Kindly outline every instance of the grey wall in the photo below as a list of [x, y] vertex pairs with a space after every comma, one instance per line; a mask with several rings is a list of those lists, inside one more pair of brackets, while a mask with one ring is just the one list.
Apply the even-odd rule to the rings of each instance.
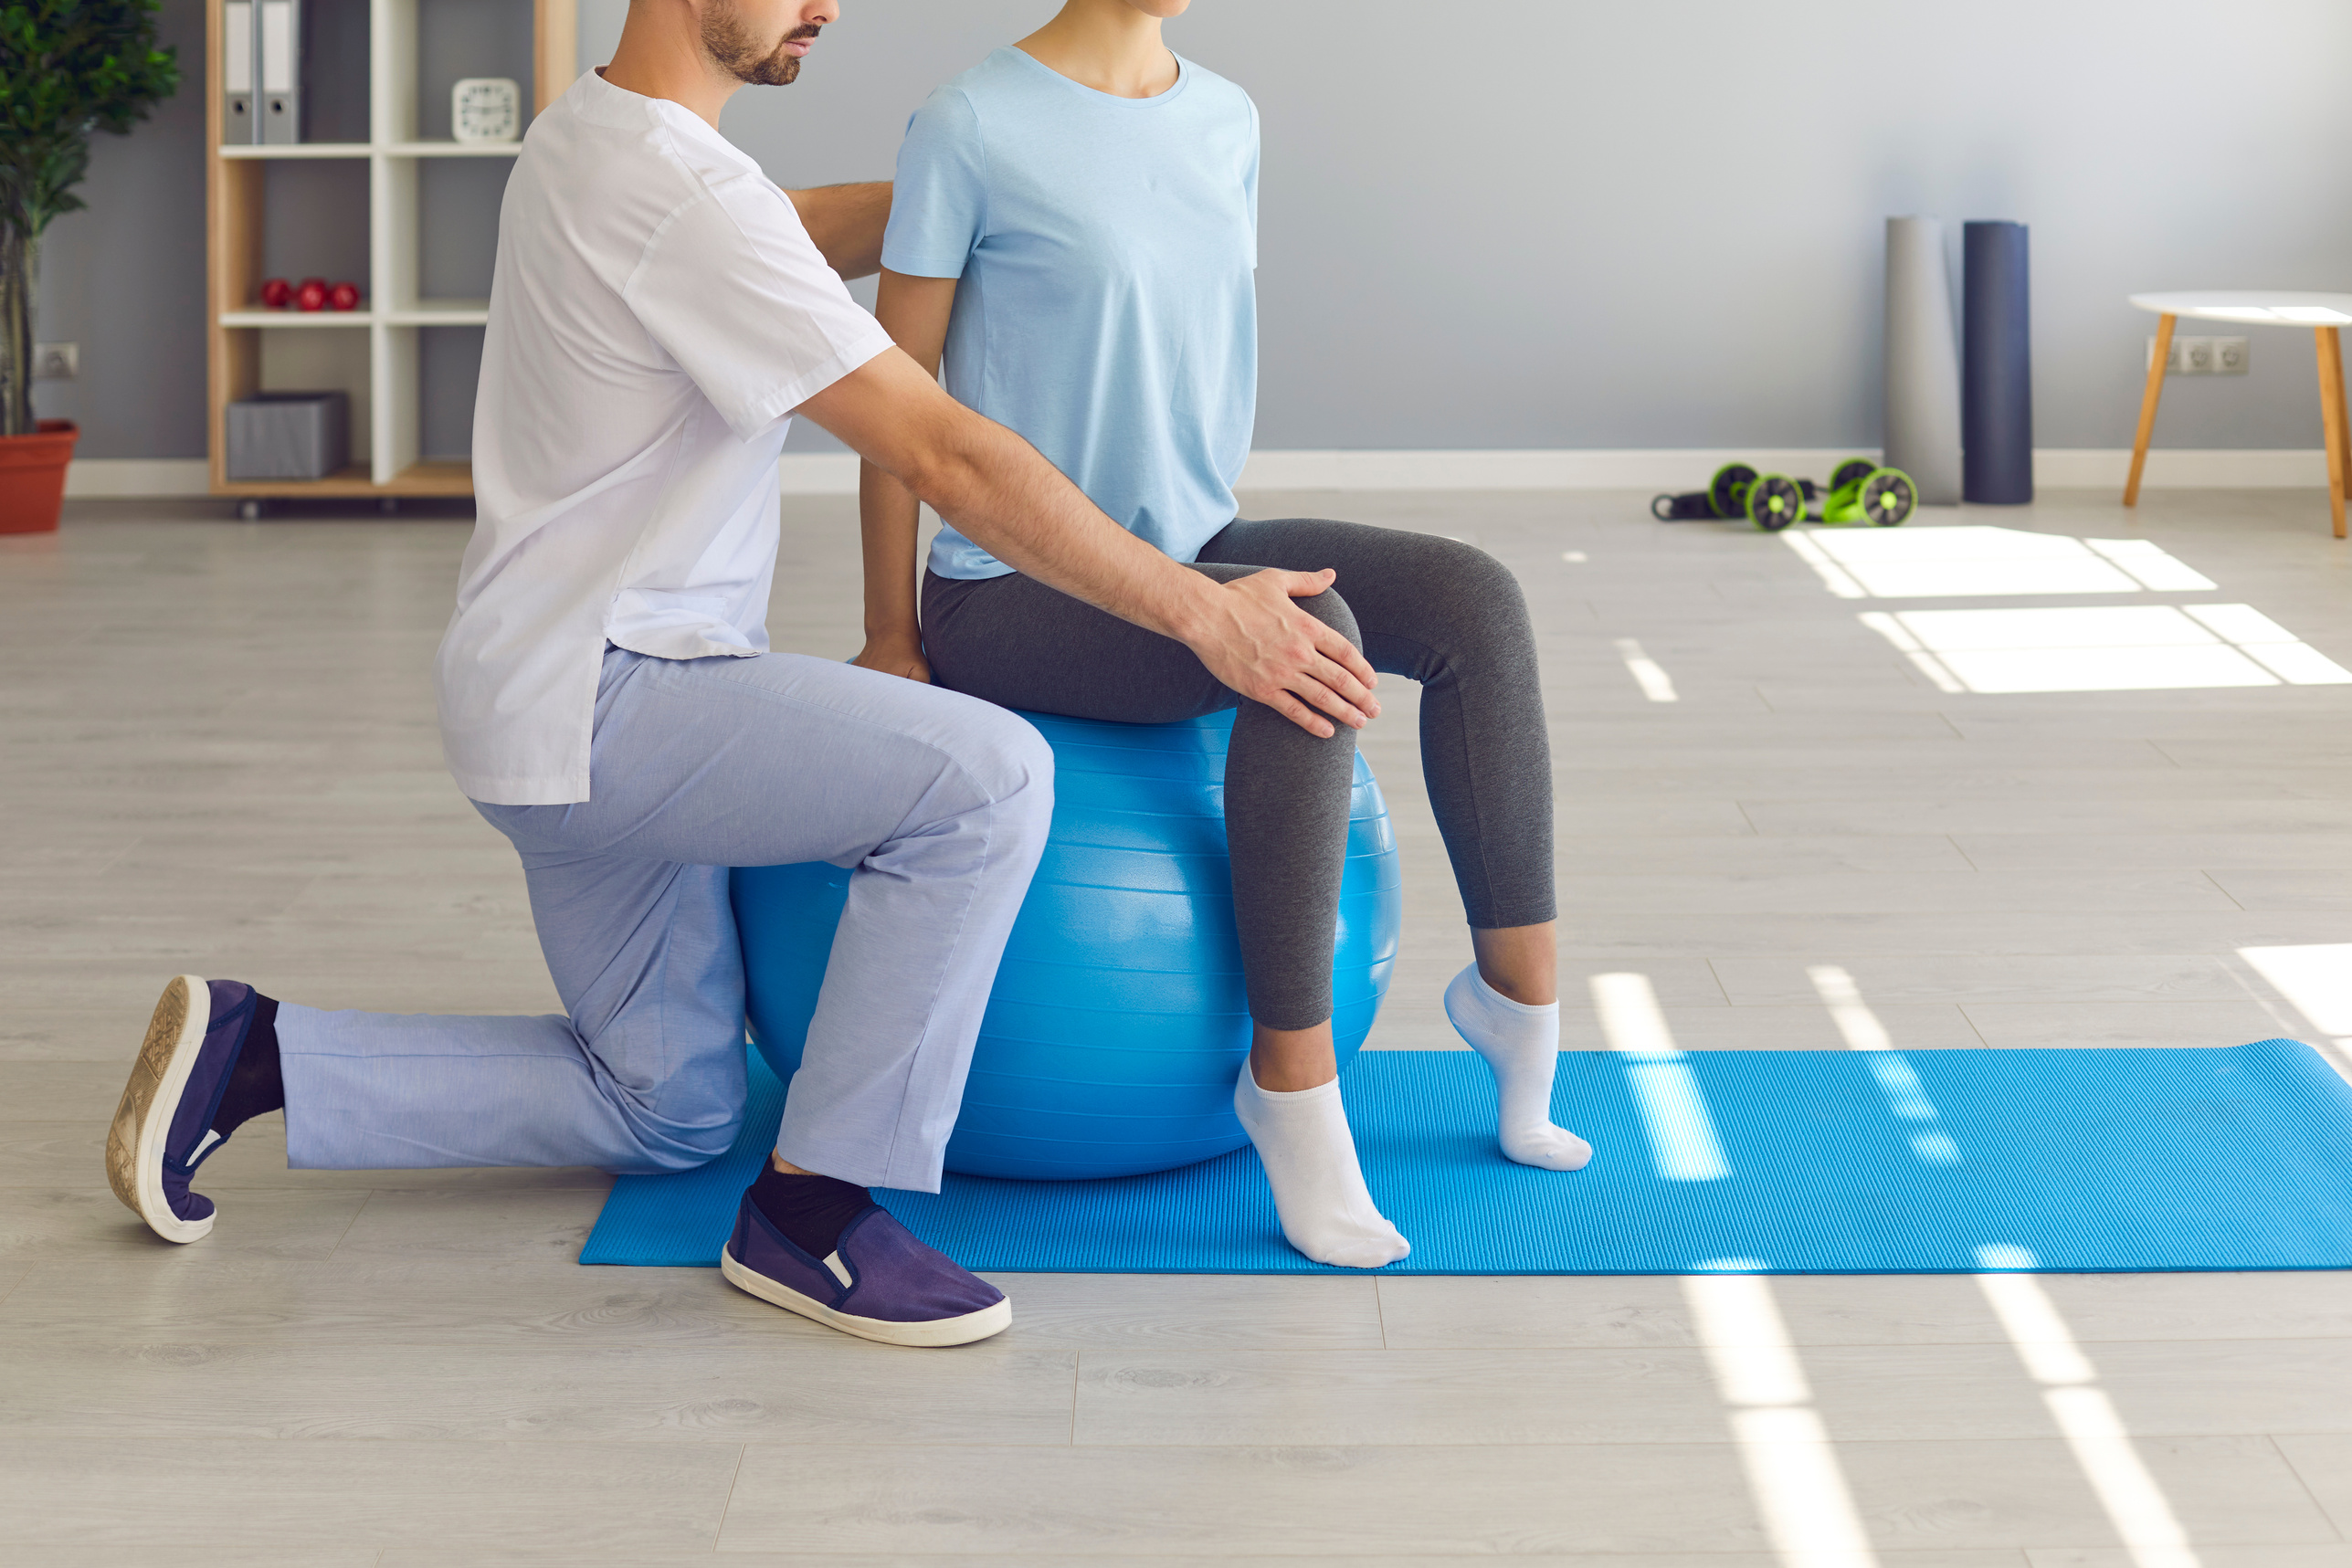
[[[2338, 153], [2352, 142], [2352, 98], [2341, 90], [2352, 13], [2336, 0], [1813, 0], [1771, 7], [1737, 0], [1482, 0], [1445, 7], [1398, 0], [1201, 0], [1169, 29], [1176, 48], [1247, 87], [1264, 113], [1261, 447], [1868, 446], [1876, 440], [1882, 218], [1896, 212], [2023, 219], [2034, 227], [2037, 438], [2045, 447], [2128, 445], [2151, 319], [2123, 305], [2135, 289], [2224, 285], [2352, 289], [2352, 212]], [[88, 456], [191, 456], [202, 453], [201, 120], [193, 89], [128, 142], [102, 145], [89, 195], [96, 211], [60, 221], [51, 248], [40, 335], [83, 342], [86, 382], [44, 405], [84, 419]], [[903, 120], [932, 85], [1049, 16], [1053, 0], [849, 0], [795, 87], [740, 94], [724, 129], [787, 185], [885, 175]], [[2319, 432], [2308, 338], [2256, 330], [2251, 376], [2174, 383], [2159, 436], [2176, 447], [2316, 447]], [[581, 0], [583, 62], [606, 58], [626, 0]], [[171, 0], [174, 36], [195, 33], [196, 0]]]
[[78, 193], [90, 208], [54, 222], [43, 247], [35, 331], [39, 341], [74, 341], [80, 345], [80, 380], [36, 384], [36, 407], [43, 416], [73, 418], [83, 427], [77, 455], [90, 458], [203, 458], [206, 447], [206, 372], [205, 107], [202, 88], [204, 11], [199, 0], [169, 0], [163, 15], [163, 41], [178, 48], [184, 87], [127, 137], [94, 137], [90, 178]]

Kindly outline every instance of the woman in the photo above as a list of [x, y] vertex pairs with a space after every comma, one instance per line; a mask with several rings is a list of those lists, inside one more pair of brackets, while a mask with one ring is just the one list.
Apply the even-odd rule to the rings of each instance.
[[[1160, 26], [1189, 0], [1070, 0], [1048, 26], [941, 88], [913, 118], [901, 156], [876, 314], [900, 344], [967, 405], [1020, 432], [1130, 531], [1221, 581], [1271, 567], [1337, 572], [1334, 589], [1298, 602], [1357, 643], [1376, 668], [1423, 683], [1421, 738], [1430, 795], [1466, 905], [1477, 959], [1446, 988], [1448, 1016], [1496, 1075], [1502, 1150], [1515, 1161], [1556, 1170], [1579, 1169], [1590, 1148], [1548, 1119], [1557, 1042], [1549, 763], [1533, 638], [1515, 580], [1483, 552], [1446, 539], [1324, 520], [1237, 521], [1233, 492], [1254, 425], [1257, 111], [1241, 89], [1168, 51]], [[1241, 699], [1217, 682], [1187, 648], [1024, 577], [946, 528], [932, 548], [918, 622], [913, 573], [918, 507], [909, 491], [869, 464], [862, 476], [868, 642], [857, 663], [1026, 709], [1109, 721], [1163, 723], [1238, 706], [1227, 766], [1227, 819], [1254, 1044], [1236, 1087], [1236, 1110], [1265, 1163], [1286, 1240], [1311, 1259], [1344, 1267], [1379, 1268], [1410, 1250], [1366, 1191], [1339, 1095], [1332, 1037], [1330, 973], [1353, 764], [1353, 730]]]

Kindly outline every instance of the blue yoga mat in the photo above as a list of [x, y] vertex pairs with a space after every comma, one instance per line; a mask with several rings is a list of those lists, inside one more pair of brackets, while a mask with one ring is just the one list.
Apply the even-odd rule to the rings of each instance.
[[[1386, 1272], [1437, 1274], [1647, 1274], [1713, 1269], [1784, 1273], [1974, 1272], [1994, 1267], [2077, 1272], [2352, 1268], [2352, 1089], [2308, 1046], [2282, 1038], [2231, 1048], [1879, 1052], [1709, 1052], [1654, 1058], [1571, 1052], [1561, 1058], [1555, 1114], [1597, 1146], [1587, 1170], [1564, 1175], [1512, 1165], [1492, 1146], [1492, 1082], [1471, 1052], [1366, 1051], [1347, 1071], [1345, 1087], [1372, 1193], [1416, 1247]], [[1246, 1150], [1176, 1172], [1082, 1184], [949, 1177], [941, 1195], [886, 1193], [882, 1201], [915, 1233], [971, 1268], [1010, 1272], [1330, 1273], [1285, 1247], [1254, 1152]], [[582, 1256], [582, 1263], [712, 1266], [780, 1116], [782, 1087], [754, 1053], [750, 1115], [733, 1151], [689, 1174], [619, 1178]]]

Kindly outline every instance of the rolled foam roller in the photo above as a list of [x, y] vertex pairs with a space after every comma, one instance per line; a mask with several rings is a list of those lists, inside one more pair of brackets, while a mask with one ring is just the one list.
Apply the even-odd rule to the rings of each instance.
[[1964, 324], [1962, 408], [1965, 500], [1979, 504], [2025, 504], [2033, 500], [2028, 248], [2028, 229], [2022, 223], [1974, 220], [1964, 225]]
[[1883, 440], [1884, 464], [1912, 476], [1921, 504], [1953, 505], [1961, 500], [1963, 470], [1960, 375], [1953, 328], [1952, 299], [1940, 221], [1930, 216], [1893, 216], [1886, 223], [1886, 307]]

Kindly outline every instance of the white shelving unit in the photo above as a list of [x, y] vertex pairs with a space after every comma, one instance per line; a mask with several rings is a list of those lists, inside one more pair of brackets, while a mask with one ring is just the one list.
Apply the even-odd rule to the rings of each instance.
[[[222, 145], [221, 5], [209, 5], [208, 37], [212, 456], [213, 493], [237, 496], [448, 496], [471, 493], [469, 464], [421, 460], [420, 331], [426, 328], [480, 326], [487, 321], [487, 300], [419, 298], [420, 171], [430, 159], [512, 159], [521, 143], [471, 144], [419, 138], [417, 0], [369, 0], [369, 140], [365, 142], [318, 142], [286, 145]], [[225, 471], [225, 408], [261, 387], [264, 333], [365, 332], [367, 460], [320, 481], [231, 481]], [[345, 312], [267, 309], [259, 304], [266, 167], [279, 160], [365, 162], [369, 186], [369, 271], [364, 309]], [[570, 84], [575, 37], [575, 0], [498, 0], [533, 7], [536, 105], [542, 108]]]

